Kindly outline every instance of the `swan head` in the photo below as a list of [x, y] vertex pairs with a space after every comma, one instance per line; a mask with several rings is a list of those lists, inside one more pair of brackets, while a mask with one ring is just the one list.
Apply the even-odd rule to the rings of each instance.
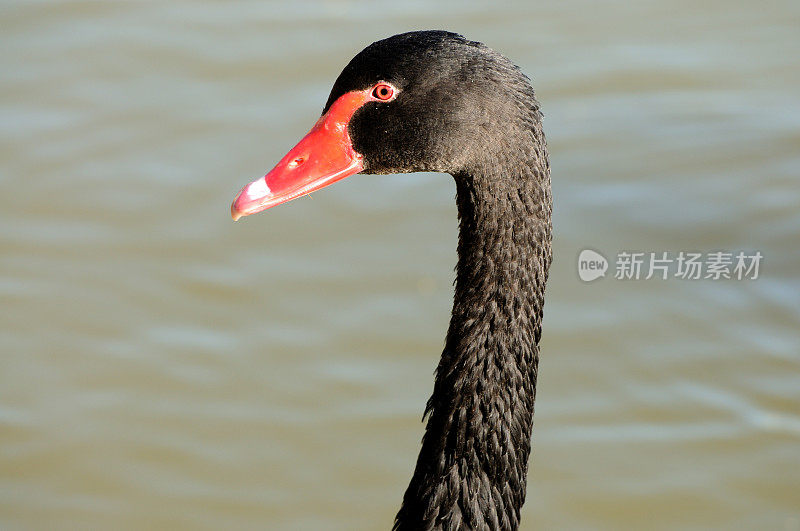
[[455, 175], [471, 175], [476, 168], [514, 163], [517, 154], [525, 155], [533, 149], [541, 130], [538, 106], [528, 80], [510, 61], [482, 44], [446, 31], [418, 31], [398, 35], [373, 43], [354, 57], [337, 78], [320, 118], [311, 130], [269, 173], [244, 187], [233, 202], [231, 212], [235, 220], [312, 192], [355, 173], [384, 174], [423, 171], [445, 172]]

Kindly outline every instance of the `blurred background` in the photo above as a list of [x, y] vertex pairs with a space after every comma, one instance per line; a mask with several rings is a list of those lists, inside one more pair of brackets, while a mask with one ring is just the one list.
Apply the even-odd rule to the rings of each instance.
[[[442, 28], [479, 40], [510, 57], [531, 77], [546, 116], [555, 202], [555, 257], [547, 292], [534, 443], [523, 529], [800, 528], [800, 62], [800, 5], [796, 1], [503, 2], [320, 2], [2, 2], [0, 221], [0, 526], [4, 529], [389, 529], [413, 469], [423, 428], [420, 420], [449, 322], [457, 229], [453, 179], [446, 175], [355, 176], [306, 198], [233, 224], [228, 205], [242, 185], [263, 174], [315, 123], [337, 74], [353, 55], [375, 40], [408, 30]], [[620, 251], [760, 251], [764, 256], [758, 280], [579, 280], [575, 259], [587, 247], [613, 258]]]

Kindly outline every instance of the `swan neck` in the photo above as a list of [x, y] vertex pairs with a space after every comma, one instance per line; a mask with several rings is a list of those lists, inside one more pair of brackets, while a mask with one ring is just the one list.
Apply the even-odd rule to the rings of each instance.
[[517, 529], [524, 499], [532, 429], [544, 290], [551, 257], [551, 239], [549, 167], [530, 163], [515, 172], [507, 167], [505, 176], [490, 172], [455, 175], [460, 224], [453, 314], [436, 376], [434, 391], [426, 409], [428, 423], [416, 469], [396, 522], [396, 529], [449, 529], [468, 528]]

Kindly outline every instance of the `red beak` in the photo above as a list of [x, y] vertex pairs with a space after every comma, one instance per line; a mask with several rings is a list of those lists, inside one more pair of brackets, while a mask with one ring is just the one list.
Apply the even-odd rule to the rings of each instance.
[[245, 186], [238, 194], [231, 207], [231, 214], [234, 222], [243, 216], [253, 214], [312, 192], [363, 170], [362, 156], [354, 151], [347, 129], [350, 119], [357, 109], [371, 99], [369, 90], [346, 93], [336, 100], [305, 137], [281, 159], [277, 165], [263, 177]]

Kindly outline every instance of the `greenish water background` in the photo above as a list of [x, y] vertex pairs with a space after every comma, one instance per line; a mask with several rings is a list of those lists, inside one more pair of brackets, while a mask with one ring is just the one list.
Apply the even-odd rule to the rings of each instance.
[[[235, 224], [228, 217], [229, 202], [243, 184], [267, 171], [314, 123], [340, 70], [355, 53], [374, 40], [410, 29], [445, 28], [482, 41], [510, 57], [532, 78], [546, 116], [555, 201], [555, 258], [547, 293], [533, 455], [523, 529], [799, 528], [800, 524], [800, 105], [800, 8], [796, 2], [602, 2], [517, 3], [329, 2], [3, 2], [0, 212], [0, 525], [4, 529], [388, 529], [414, 466], [423, 427], [420, 420], [449, 319], [456, 235], [453, 181], [445, 175], [356, 176], [307, 198]], [[587, 246], [611, 257], [621, 250], [672, 251], [760, 250], [765, 258], [757, 281], [579, 281], [575, 261]]]

